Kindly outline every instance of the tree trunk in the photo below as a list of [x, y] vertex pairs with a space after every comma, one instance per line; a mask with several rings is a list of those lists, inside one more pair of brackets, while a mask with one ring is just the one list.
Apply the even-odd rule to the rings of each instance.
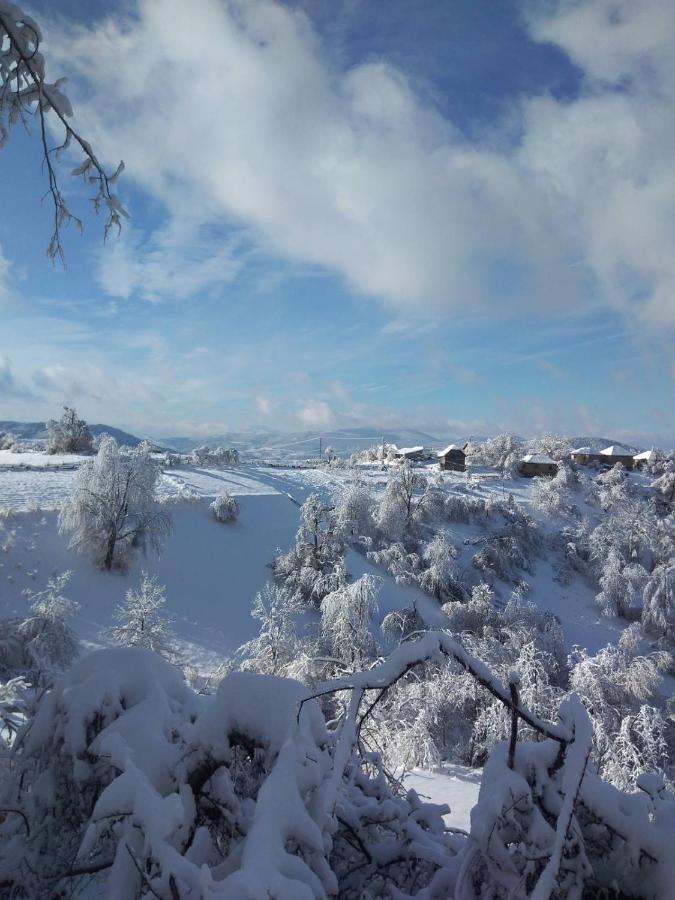
[[111, 570], [113, 561], [115, 545], [116, 545], [116, 532], [112, 531], [108, 539], [106, 555], [104, 561], [104, 568], [109, 571]]

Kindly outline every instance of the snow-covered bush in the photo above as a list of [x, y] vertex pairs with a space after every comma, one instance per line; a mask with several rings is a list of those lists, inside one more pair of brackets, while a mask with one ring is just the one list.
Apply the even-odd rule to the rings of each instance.
[[341, 662], [348, 672], [363, 667], [375, 657], [377, 648], [372, 632], [372, 620], [378, 609], [378, 596], [381, 589], [382, 579], [370, 574], [364, 574], [355, 582], [343, 586], [325, 596], [320, 607], [322, 612], [319, 641], [324, 652], [334, 660]]
[[[633, 624], [624, 630], [617, 645], [610, 644], [593, 656], [582, 650], [574, 651], [568, 686], [579, 696], [591, 715], [594, 733], [593, 755], [600, 772], [606, 778], [620, 787], [634, 788], [639, 774], [662, 767], [664, 761], [661, 751], [666, 726], [661, 712], [654, 706], [659, 703], [658, 691], [663, 675], [672, 663], [672, 655], [661, 650], [642, 656], [639, 651], [641, 637], [639, 624]], [[648, 738], [642, 726], [648, 719], [653, 727], [652, 735]]]
[[10, 450], [14, 447], [18, 440], [15, 434], [11, 432], [0, 431], [0, 450]]
[[455, 563], [458, 553], [458, 549], [449, 540], [445, 532], [440, 531], [425, 546], [421, 556], [426, 566], [418, 577], [418, 582], [423, 590], [435, 597], [441, 603], [453, 597], [465, 597], [466, 592], [462, 585]]
[[558, 462], [568, 459], [571, 451], [573, 449], [570, 440], [565, 436], [552, 433], [546, 433], [538, 437], [533, 439], [527, 443], [527, 451], [535, 454], [540, 453], [545, 455]]
[[220, 446], [213, 448], [206, 446], [201, 446], [193, 449], [189, 458], [191, 463], [198, 466], [206, 468], [224, 468], [238, 465], [239, 461], [239, 452], [234, 448], [224, 448]]
[[525, 451], [522, 441], [514, 435], [509, 433], [503, 433], [493, 437], [482, 443], [475, 444], [470, 442], [467, 448], [467, 458], [471, 465], [484, 465], [500, 469], [508, 473], [515, 473]]
[[287, 668], [296, 658], [299, 653], [300, 644], [295, 626], [294, 616], [300, 605], [299, 598], [293, 595], [286, 589], [275, 584], [267, 583], [255, 597], [251, 614], [261, 625], [258, 636], [241, 647], [238, 653], [243, 657], [242, 669], [248, 669], [270, 675], [279, 675], [286, 674]]
[[418, 523], [423, 520], [426, 511], [435, 497], [435, 493], [431, 491], [427, 478], [418, 472], [407, 461], [390, 473], [386, 488], [376, 511], [376, 525], [386, 540], [399, 540]]
[[[495, 898], [524, 895], [535, 898], [618, 897], [616, 885], [631, 898], [667, 897], [672, 881], [672, 848], [675, 837], [675, 804], [657, 775], [639, 776], [640, 797], [603, 783], [592, 765], [593, 729], [586, 710], [574, 695], [562, 702], [551, 718], [539, 715], [522, 700], [524, 677], [501, 679], [445, 632], [432, 632], [404, 644], [372, 668], [307, 688], [290, 679], [240, 672], [227, 675], [212, 696], [195, 695], [177, 671], [146, 649], [101, 650], [78, 662], [41, 698], [14, 746], [12, 765], [0, 799], [0, 881], [5, 897], [75, 896], [84, 889], [114, 897], [279, 897], [344, 897]], [[411, 694], [399, 712], [414, 721], [408, 732], [430, 765], [437, 757], [428, 737], [459, 673], [469, 682], [456, 685], [467, 703], [481, 691], [502, 707], [507, 739], [490, 753], [469, 837], [449, 832], [440, 817], [447, 808], [425, 803], [412, 791], [402, 792], [383, 767], [380, 754], [368, 749], [374, 723], [387, 699], [403, 683], [423, 687], [425, 670], [447, 673], [435, 695]], [[631, 727], [644, 732], [651, 724], [647, 711]], [[533, 733], [536, 743], [521, 740]]]
[[575, 474], [569, 465], [560, 462], [556, 475], [552, 478], [535, 478], [532, 493], [532, 502], [534, 507], [549, 516], [567, 516], [573, 514], [576, 510], [572, 493], [578, 484]]
[[0, 677], [11, 679], [17, 677], [25, 678], [35, 686], [43, 686], [49, 683], [55, 674], [69, 667], [79, 652], [79, 642], [71, 628], [70, 621], [78, 608], [78, 604], [63, 594], [71, 575], [69, 571], [49, 579], [46, 588], [40, 591], [27, 590], [25, 594], [30, 603], [31, 609], [30, 615], [24, 619], [0, 619]]
[[87, 454], [93, 452], [93, 440], [86, 421], [78, 417], [76, 410], [64, 405], [64, 411], [59, 421], [51, 420], [46, 423], [48, 433], [47, 446], [47, 451], [52, 454], [75, 453], [82, 453]]
[[[328, 727], [318, 705], [299, 682], [250, 673], [232, 673], [223, 680], [214, 696], [200, 698], [185, 685], [178, 673], [147, 650], [100, 650], [76, 665], [41, 701], [17, 748], [13, 777], [3, 796], [3, 805], [13, 810], [0, 820], [0, 881], [7, 896], [42, 897], [77, 891], [99, 873], [97, 886], [113, 897], [265, 897], [287, 898], [383, 896], [392, 886], [410, 895], [433, 883], [449, 884], [465, 840], [447, 833], [440, 818], [444, 808], [423, 803], [415, 793], [394, 793], [376, 755], [360, 751], [354, 739], [363, 690], [357, 689], [346, 709]], [[341, 688], [329, 682], [328, 691]]]
[[227, 492], [223, 492], [216, 497], [209, 507], [216, 519], [222, 523], [227, 523], [235, 521], [239, 515], [239, 505], [236, 500]]
[[90, 555], [96, 564], [108, 570], [114, 567], [125, 569], [134, 550], [150, 547], [159, 553], [171, 530], [171, 519], [155, 500], [155, 488], [159, 473], [146, 445], [142, 444], [131, 450], [121, 450], [113, 438], [108, 438], [102, 442], [96, 457], [81, 466], [76, 475], [71, 495], [62, 508], [59, 517], [59, 530], [71, 532], [70, 548]]
[[349, 541], [371, 538], [374, 527], [374, 502], [371, 492], [365, 484], [356, 477], [348, 482], [335, 501], [334, 515], [336, 528]]
[[114, 643], [124, 646], [145, 648], [153, 651], [165, 659], [173, 660], [176, 656], [175, 640], [171, 630], [170, 620], [164, 609], [166, 602], [165, 586], [160, 585], [156, 577], [143, 572], [138, 590], [130, 589], [126, 592], [124, 600], [117, 608], [114, 615], [117, 622], [110, 633]]
[[645, 628], [657, 634], [668, 638], [675, 643], [675, 563], [664, 563], [656, 566], [644, 585], [643, 594], [642, 622]]
[[301, 508], [301, 523], [296, 536], [295, 546], [288, 553], [279, 555], [274, 562], [275, 575], [283, 582], [291, 594], [298, 594], [304, 602], [319, 606], [324, 596], [342, 586], [346, 580], [344, 557], [344, 543], [335, 519], [332, 507], [325, 503], [317, 493], [309, 496]]

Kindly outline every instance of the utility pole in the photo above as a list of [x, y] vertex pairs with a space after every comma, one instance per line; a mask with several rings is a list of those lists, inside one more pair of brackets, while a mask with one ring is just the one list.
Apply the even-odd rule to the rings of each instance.
[[319, 460], [322, 460], [322, 438], [320, 435], [319, 440]]

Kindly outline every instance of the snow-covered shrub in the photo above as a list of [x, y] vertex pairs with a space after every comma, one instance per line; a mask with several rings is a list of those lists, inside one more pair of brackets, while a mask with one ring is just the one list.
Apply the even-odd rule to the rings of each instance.
[[150, 455], [147, 445], [142, 444], [131, 450], [121, 450], [113, 438], [108, 438], [102, 442], [96, 457], [82, 465], [76, 474], [72, 492], [59, 514], [59, 527], [61, 531], [72, 532], [69, 547], [91, 556], [96, 564], [109, 570], [114, 566], [122, 569], [126, 568], [133, 551], [151, 546], [158, 554], [171, 531], [171, 519], [155, 500], [155, 487], [160, 472]]
[[207, 446], [201, 446], [194, 449], [191, 453], [189, 458], [191, 463], [198, 466], [206, 468], [224, 468], [238, 465], [239, 461], [239, 452], [234, 448], [224, 448], [220, 446], [215, 448], [210, 448]]
[[114, 643], [124, 646], [145, 648], [153, 651], [165, 659], [174, 659], [176, 655], [175, 645], [169, 618], [164, 609], [166, 602], [165, 586], [160, 585], [156, 577], [143, 572], [138, 590], [130, 589], [126, 592], [124, 601], [116, 608], [114, 616], [118, 624], [111, 630], [111, 636]]
[[8, 432], [0, 431], [0, 450], [10, 450], [14, 447], [18, 440], [15, 434]]
[[279, 555], [274, 562], [275, 574], [292, 594], [298, 594], [304, 602], [319, 606], [324, 596], [342, 586], [346, 580], [344, 557], [344, 543], [336, 523], [332, 508], [324, 502], [318, 494], [314, 493], [309, 496], [301, 508], [301, 523], [296, 536], [295, 546], [288, 553]]
[[449, 521], [454, 522], [468, 523], [487, 519], [491, 512], [491, 505], [488, 501], [478, 498], [467, 496], [454, 492], [447, 495], [444, 504], [443, 516]]
[[573, 514], [576, 508], [574, 502], [572, 491], [576, 488], [577, 484], [575, 474], [569, 465], [560, 462], [556, 475], [552, 478], [535, 478], [532, 493], [532, 503], [535, 508], [551, 517], [569, 515]]
[[[414, 792], [395, 794], [376, 755], [360, 751], [355, 738], [360, 705], [353, 699], [328, 728], [317, 701], [296, 681], [249, 673], [233, 673], [224, 678], [214, 696], [196, 696], [173, 669], [147, 650], [101, 650], [78, 663], [43, 699], [17, 747], [13, 775], [2, 803], [14, 811], [0, 820], [0, 881], [6, 896], [48, 897], [77, 892], [99, 872], [94, 887], [113, 897], [265, 897], [385, 896], [392, 887], [410, 896], [433, 884], [436, 893], [453, 880], [465, 840], [447, 833], [442, 821], [443, 807], [423, 803]], [[336, 691], [342, 685], [329, 682], [325, 689]]]
[[261, 625], [258, 636], [241, 647], [239, 652], [243, 659], [242, 669], [248, 669], [270, 675], [279, 675], [286, 674], [287, 668], [296, 658], [301, 648], [293, 618], [300, 604], [298, 597], [293, 595], [286, 589], [275, 584], [267, 583], [255, 597], [251, 614]]
[[414, 525], [422, 520], [434, 497], [426, 477], [418, 472], [406, 461], [390, 474], [387, 485], [376, 512], [376, 524], [383, 536], [389, 540], [400, 540]]
[[373, 516], [374, 508], [374, 502], [371, 492], [363, 482], [357, 479], [351, 479], [335, 501], [334, 515], [336, 528], [348, 540], [358, 540], [371, 538], [374, 526]]
[[675, 642], [675, 563], [664, 563], [656, 566], [644, 585], [643, 594], [642, 622], [645, 628], [657, 634], [666, 637]]
[[47, 446], [47, 451], [52, 454], [63, 453], [93, 453], [93, 440], [86, 421], [78, 417], [76, 410], [64, 405], [64, 411], [59, 421], [53, 420], [48, 421], [46, 425], [48, 433]]
[[494, 467], [509, 473], [515, 473], [524, 453], [524, 446], [521, 440], [511, 433], [503, 433], [493, 437], [482, 443], [475, 444], [470, 442], [467, 448], [467, 457], [471, 465], [482, 465]]
[[675, 470], [671, 469], [666, 471], [652, 482], [651, 486], [654, 490], [659, 498], [665, 503], [672, 506], [675, 501]]
[[435, 597], [441, 603], [453, 597], [466, 597], [466, 592], [462, 585], [455, 563], [459, 550], [448, 540], [447, 533], [440, 531], [425, 546], [422, 553], [422, 558], [426, 566], [418, 577], [418, 582], [423, 590]]
[[393, 542], [378, 550], [368, 551], [367, 556], [368, 560], [386, 569], [398, 584], [411, 584], [416, 583], [419, 576], [423, 569], [423, 562], [417, 552], [407, 550], [403, 543]]
[[599, 778], [590, 759], [592, 736], [591, 723], [574, 695], [560, 707], [561, 724], [574, 736], [566, 745], [552, 739], [531, 743], [518, 742], [512, 755], [506, 742], [495, 749], [485, 767], [478, 802], [472, 814], [472, 825], [465, 865], [455, 886], [456, 897], [488, 896], [500, 900], [515, 896], [538, 898], [624, 897], [645, 898], [667, 897], [672, 885], [670, 855], [667, 849], [675, 808], [674, 797], [661, 789], [658, 779], [642, 780], [644, 794], [624, 794]]
[[539, 437], [535, 438], [527, 443], [527, 451], [531, 453], [540, 453], [545, 455], [558, 462], [568, 459], [571, 451], [573, 449], [570, 440], [565, 436], [552, 433], [545, 433]]
[[78, 604], [65, 596], [64, 591], [71, 576], [69, 571], [49, 579], [46, 588], [40, 591], [24, 591], [31, 605], [31, 613], [24, 619], [0, 619], [0, 677], [7, 679], [23, 677], [36, 686], [43, 686], [49, 683], [55, 674], [69, 667], [79, 652], [79, 643], [70, 625], [70, 621], [78, 608]]
[[378, 609], [378, 596], [381, 589], [382, 579], [370, 574], [364, 574], [357, 581], [343, 586], [325, 596], [321, 604], [320, 645], [333, 660], [340, 661], [349, 672], [364, 666], [376, 656], [377, 647], [371, 630], [372, 620]]
[[239, 513], [239, 505], [236, 500], [227, 492], [223, 492], [216, 497], [209, 507], [216, 519], [222, 523], [227, 523], [235, 521], [238, 517]]
[[[659, 767], [664, 762], [654, 751], [661, 744], [661, 737], [665, 727], [661, 714], [654, 706], [658, 701], [658, 688], [664, 674], [672, 663], [672, 655], [661, 650], [642, 656], [639, 651], [641, 637], [639, 624], [635, 623], [624, 630], [617, 645], [610, 644], [593, 656], [580, 649], [573, 654], [569, 685], [580, 697], [591, 715], [594, 732], [594, 758], [601, 775], [621, 787], [634, 787], [639, 774]], [[654, 727], [653, 739], [645, 739], [643, 724], [648, 718]]]

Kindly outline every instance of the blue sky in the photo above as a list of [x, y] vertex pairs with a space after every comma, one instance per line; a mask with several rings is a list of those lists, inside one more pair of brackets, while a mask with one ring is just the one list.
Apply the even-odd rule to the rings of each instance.
[[122, 157], [128, 166], [118, 190], [132, 217], [121, 237], [102, 245], [102, 223], [87, 212], [87, 190], [68, 175], [71, 159], [62, 166], [62, 186], [85, 221], [85, 235], [66, 234], [67, 269], [53, 268], [44, 255], [51, 228], [36, 138], [16, 128], [1, 155], [0, 219], [0, 418], [38, 419], [55, 414], [66, 401], [89, 417], [145, 434], [197, 434], [265, 426], [288, 429], [416, 425], [449, 437], [497, 431], [590, 433], [646, 443], [673, 443], [675, 264], [671, 248], [675, 209], [675, 66], [670, 59], [675, 20], [666, 0], [537, 4], [383, 0], [308, 0], [292, 5], [201, 0], [199, 17], [175, 0], [88, 5], [62, 0], [30, 7], [43, 26], [50, 77], [67, 73], [78, 126], [112, 169]]

